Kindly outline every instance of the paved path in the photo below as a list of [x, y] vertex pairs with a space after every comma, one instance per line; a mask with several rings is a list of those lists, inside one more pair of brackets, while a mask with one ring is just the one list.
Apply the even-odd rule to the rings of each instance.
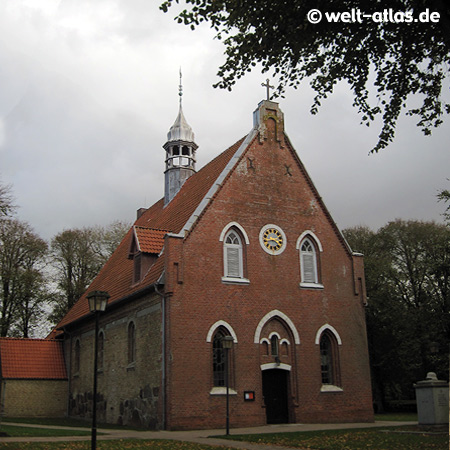
[[[184, 431], [143, 431], [119, 429], [105, 429], [99, 428], [98, 432], [103, 434], [97, 436], [97, 440], [134, 439], [164, 439], [198, 443], [213, 446], [222, 446], [226, 448], [256, 450], [294, 450], [286, 447], [255, 444], [247, 442], [233, 441], [219, 438], [225, 433], [225, 429]], [[309, 431], [381, 427], [408, 425], [416, 425], [418, 422], [390, 422], [378, 421], [374, 423], [317, 424], [295, 424], [269, 425], [257, 427], [245, 428], [234, 428], [230, 430], [230, 434], [252, 434], [275, 433], [301, 431]], [[59, 436], [57, 437], [4, 437], [0, 438], [0, 443], [5, 442], [54, 442], [77, 441], [89, 441], [91, 436]], [[5, 422], [5, 424], [11, 425], [42, 428], [83, 430], [90, 431], [90, 428], [73, 428], [61, 426], [55, 426], [35, 425], [19, 423], [13, 423]]]

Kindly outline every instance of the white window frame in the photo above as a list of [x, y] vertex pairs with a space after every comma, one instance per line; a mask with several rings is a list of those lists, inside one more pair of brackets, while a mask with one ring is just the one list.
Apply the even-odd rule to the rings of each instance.
[[[223, 242], [223, 263], [224, 265], [222, 281], [225, 283], [240, 284], [248, 284], [251, 282], [246, 278], [244, 276], [244, 264], [243, 251], [244, 239], [246, 244], [250, 243], [244, 229], [237, 223], [231, 222], [223, 230], [220, 236], [219, 240]], [[228, 266], [229, 260], [229, 252], [233, 250], [237, 252], [237, 262], [238, 266], [235, 272], [231, 273]], [[230, 244], [226, 242], [232, 232], [237, 238], [240, 244]]]
[[[298, 238], [296, 247], [299, 251], [300, 269], [300, 287], [305, 288], [322, 289], [325, 287], [319, 281], [318, 252], [322, 252], [323, 250], [322, 246], [316, 235], [311, 231], [306, 231]], [[307, 279], [305, 271], [306, 264], [305, 261], [306, 257], [312, 257], [312, 279]], [[302, 251], [302, 246], [308, 241], [313, 250], [312, 252], [306, 252]]]
[[316, 343], [319, 347], [321, 362], [322, 364], [322, 355], [320, 347], [323, 338], [327, 337], [330, 343], [331, 354], [329, 356], [329, 371], [331, 374], [331, 383], [324, 383], [322, 378], [322, 383], [320, 392], [325, 393], [341, 392], [344, 390], [341, 386], [341, 375], [339, 359], [339, 346], [343, 344], [339, 336], [333, 327], [327, 325], [322, 327], [317, 334], [316, 339]]
[[[224, 241], [224, 277], [229, 278], [243, 278], [243, 250], [241, 237], [240, 237], [238, 232], [231, 228], [226, 235]], [[227, 243], [227, 241], [232, 234], [233, 238], [239, 242], [237, 244], [231, 243]], [[234, 254], [233, 259], [236, 260], [231, 262], [233, 266], [231, 269], [229, 263], [231, 254]]]
[[[300, 248], [301, 279], [301, 282], [307, 284], [318, 284], [317, 257], [315, 247], [313, 242], [309, 238], [305, 238], [302, 242]], [[303, 250], [303, 247], [308, 244], [311, 250]]]

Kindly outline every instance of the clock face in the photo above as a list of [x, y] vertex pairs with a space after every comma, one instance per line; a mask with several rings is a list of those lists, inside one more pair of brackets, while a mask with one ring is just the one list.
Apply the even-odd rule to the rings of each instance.
[[270, 250], [280, 250], [283, 244], [283, 238], [279, 230], [275, 228], [268, 228], [263, 234], [263, 242], [266, 247]]
[[269, 253], [275, 255], [282, 253], [284, 251], [286, 240], [284, 232], [279, 227], [275, 225], [270, 224], [265, 226], [261, 229], [260, 236], [260, 242], [264, 250]]

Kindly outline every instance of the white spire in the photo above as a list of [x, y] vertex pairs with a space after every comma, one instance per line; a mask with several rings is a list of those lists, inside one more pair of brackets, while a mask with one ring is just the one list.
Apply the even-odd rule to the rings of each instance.
[[179, 141], [194, 142], [195, 137], [192, 129], [187, 122], [184, 116], [182, 108], [182, 96], [183, 94], [182, 79], [181, 67], [179, 73], [180, 77], [179, 92], [179, 112], [177, 117], [174, 123], [170, 129], [167, 136], [167, 142], [175, 141]]
[[179, 99], [179, 113], [167, 136], [167, 141], [163, 147], [166, 151], [165, 168], [165, 199], [164, 204], [167, 205], [177, 193], [188, 178], [195, 173], [195, 161], [196, 163], [195, 152], [198, 147], [194, 140], [194, 134], [191, 127], [188, 124], [184, 116], [182, 108], [182, 98], [183, 92], [181, 68], [180, 70]]

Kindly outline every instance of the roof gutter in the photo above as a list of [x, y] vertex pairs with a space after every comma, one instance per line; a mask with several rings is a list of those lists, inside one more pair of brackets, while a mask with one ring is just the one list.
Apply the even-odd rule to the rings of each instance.
[[239, 160], [245, 150], [258, 132], [257, 128], [253, 128], [246, 137], [228, 163], [199, 204], [186, 223], [183, 227], [181, 233], [183, 237], [187, 235], [196, 221], [201, 215], [213, 197], [222, 185], [223, 182]]
[[166, 323], [166, 295], [158, 290], [158, 283], [163, 279], [163, 273], [158, 281], [154, 285], [155, 292], [160, 296], [161, 300], [161, 316], [162, 328], [161, 332], [162, 336], [162, 348], [161, 350], [162, 354], [161, 363], [162, 375], [161, 373], [162, 378], [161, 382], [162, 386], [162, 410], [161, 414], [162, 416], [161, 421], [162, 429], [165, 430], [167, 426], [166, 421], [167, 400], [166, 389], [166, 353], [167, 341], [166, 336], [167, 332]]
[[[123, 302], [133, 300], [140, 297], [145, 294], [155, 290], [154, 287], [158, 282], [145, 286], [145, 287], [126, 296], [116, 300], [107, 305], [107, 310], [113, 309], [122, 304]], [[75, 324], [78, 324], [94, 316], [90, 313], [85, 315], [66, 324], [62, 326], [57, 328], [57, 330], [61, 330], [63, 331], [67, 328]]]

